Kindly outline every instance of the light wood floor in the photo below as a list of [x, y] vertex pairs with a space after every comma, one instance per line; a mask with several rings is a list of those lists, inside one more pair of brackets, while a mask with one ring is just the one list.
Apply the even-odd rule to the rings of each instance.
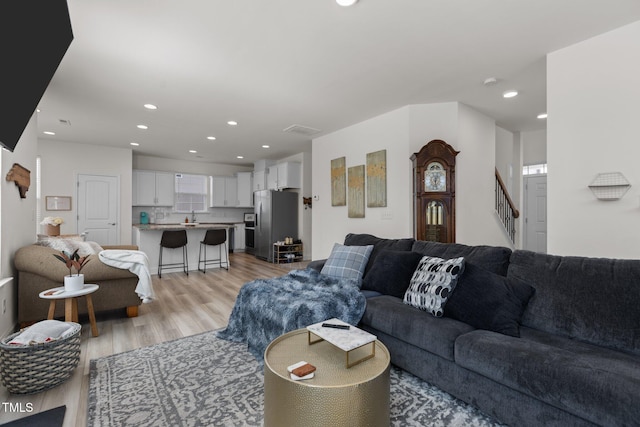
[[231, 311], [240, 288], [245, 283], [254, 279], [280, 276], [293, 269], [304, 268], [307, 262], [276, 265], [261, 261], [250, 255], [242, 253], [230, 254], [231, 267], [229, 271], [222, 269], [210, 269], [205, 273], [193, 271], [187, 276], [183, 273], [163, 273], [162, 279], [152, 275], [154, 290], [157, 297], [153, 303], [140, 305], [138, 318], [127, 318], [123, 311], [122, 316], [96, 316], [100, 336], [92, 338], [88, 322], [83, 323], [81, 335], [81, 353], [79, 365], [70, 379], [51, 390], [33, 395], [10, 395], [4, 386], [0, 387], [0, 423], [23, 417], [28, 413], [7, 412], [5, 402], [20, 404], [24, 410], [29, 402], [36, 413], [63, 405], [67, 406], [64, 427], [86, 427], [90, 360], [101, 357], [192, 335], [226, 326]]

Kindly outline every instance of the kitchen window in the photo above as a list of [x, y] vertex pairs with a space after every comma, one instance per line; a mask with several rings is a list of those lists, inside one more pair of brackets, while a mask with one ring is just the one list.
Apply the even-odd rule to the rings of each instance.
[[200, 212], [207, 212], [207, 176], [201, 175], [196, 175], [177, 173], [175, 176], [175, 201], [174, 208], [175, 212], [183, 213]]

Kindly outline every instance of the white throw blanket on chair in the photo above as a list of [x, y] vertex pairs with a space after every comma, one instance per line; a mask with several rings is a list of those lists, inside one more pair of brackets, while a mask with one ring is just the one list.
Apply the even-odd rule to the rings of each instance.
[[155, 297], [152, 285], [151, 277], [148, 265], [149, 263], [147, 256], [144, 252], [135, 250], [103, 250], [98, 254], [100, 261], [107, 265], [122, 269], [126, 269], [135, 274], [139, 277], [139, 281], [135, 290], [144, 303], [151, 302]]

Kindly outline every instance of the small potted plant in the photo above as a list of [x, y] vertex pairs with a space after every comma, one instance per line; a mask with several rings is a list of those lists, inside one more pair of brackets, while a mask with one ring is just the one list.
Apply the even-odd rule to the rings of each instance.
[[[80, 257], [78, 254], [78, 249], [77, 249], [70, 255], [63, 251], [59, 254], [53, 254], [57, 259], [64, 263], [69, 270], [69, 275], [64, 277], [64, 281], [65, 291], [74, 291], [81, 290], [84, 286], [84, 275], [80, 273], [82, 269], [89, 261], [89, 257]], [[76, 268], [76, 274], [72, 274], [72, 268]]]

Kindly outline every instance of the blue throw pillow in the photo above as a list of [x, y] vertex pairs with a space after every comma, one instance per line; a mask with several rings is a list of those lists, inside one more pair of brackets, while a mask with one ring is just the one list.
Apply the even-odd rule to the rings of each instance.
[[321, 273], [328, 276], [340, 279], [356, 279], [360, 285], [362, 277], [369, 258], [373, 249], [373, 245], [361, 246], [345, 246], [336, 242], [329, 257], [322, 268]]

